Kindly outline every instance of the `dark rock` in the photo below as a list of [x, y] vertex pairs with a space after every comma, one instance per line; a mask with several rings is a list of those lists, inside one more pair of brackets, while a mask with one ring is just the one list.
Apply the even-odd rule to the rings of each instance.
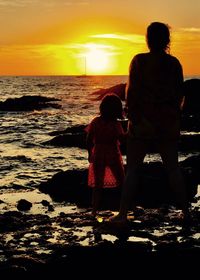
[[0, 101], [0, 111], [26, 111], [39, 110], [47, 108], [55, 108], [57, 109], [62, 107], [58, 104], [54, 102], [59, 101], [59, 99], [46, 97], [44, 96], [23, 96], [19, 98], [9, 98], [5, 101], [4, 102]]
[[22, 199], [18, 201], [17, 205], [17, 209], [20, 211], [25, 211], [30, 210], [31, 206], [32, 208], [32, 203], [26, 200], [26, 199]]
[[190, 114], [186, 112], [182, 112], [181, 119], [181, 129], [182, 131], [193, 132], [199, 132], [200, 130], [200, 111], [195, 113]]
[[97, 91], [91, 93], [91, 96], [93, 96], [93, 100], [101, 100], [106, 94], [110, 93], [114, 93], [119, 96], [122, 100], [125, 100], [125, 91], [126, 83], [122, 83], [111, 87], [97, 90]]
[[53, 205], [49, 205], [48, 207], [48, 211], [49, 211], [53, 212], [54, 210], [54, 209]]
[[195, 151], [199, 151], [200, 143], [200, 134], [182, 134], [179, 140], [179, 144], [178, 147], [179, 151], [185, 152], [183, 151], [189, 151], [193, 152]]
[[184, 80], [183, 89], [183, 93], [185, 97], [184, 107], [183, 108], [184, 113], [192, 114], [197, 113], [199, 114], [200, 110], [200, 79], [190, 79], [185, 81]]
[[71, 133], [69, 134], [76, 133], [74, 134], [84, 133], [84, 131], [87, 126], [88, 125], [74, 125], [76, 126], [69, 127], [64, 130], [60, 131], [53, 131], [48, 134], [52, 136], [58, 136], [56, 135]]
[[[178, 219], [172, 219], [160, 209], [140, 209], [134, 213], [135, 218], [129, 222], [128, 226], [116, 227], [109, 225], [104, 215], [105, 211], [101, 212], [103, 220], [101, 223], [91, 217], [89, 212], [78, 211], [74, 213], [62, 213], [56, 217], [49, 217], [46, 215], [33, 215], [22, 213], [16, 211], [0, 214], [0, 223], [2, 218], [5, 218], [0, 225], [1, 234], [0, 249], [1, 253], [0, 270], [1, 275], [15, 277], [23, 275], [29, 278], [29, 276], [43, 276], [47, 277], [55, 275], [63, 275], [63, 273], [73, 273], [73, 277], [80, 276], [80, 270], [83, 276], [88, 278], [88, 265], [96, 270], [104, 278], [105, 274], [113, 277], [113, 273], [117, 275], [124, 268], [127, 273], [128, 278], [133, 270], [134, 263], [134, 271], [141, 274], [145, 267], [149, 276], [150, 271], [154, 276], [160, 264], [164, 270], [167, 266], [171, 276], [178, 265], [179, 272], [188, 270], [190, 275], [194, 272], [196, 278], [196, 269], [198, 265], [200, 255], [198, 235], [200, 223], [199, 215], [199, 211], [191, 211], [193, 223], [191, 225], [191, 233], [186, 236], [180, 228], [180, 223], [177, 211], [173, 211], [174, 216]], [[12, 222], [18, 220], [18, 227], [13, 227]], [[8, 225], [10, 230], [5, 230]]]
[[84, 132], [80, 133], [78, 133], [72, 134], [70, 133], [56, 136], [52, 139], [44, 142], [41, 144], [47, 145], [51, 145], [61, 147], [73, 147], [86, 148], [86, 133]]
[[[52, 132], [51, 135], [56, 135], [56, 136], [49, 140], [42, 143], [44, 145], [50, 145], [60, 147], [78, 147], [84, 149], [86, 149], [86, 138], [85, 125], [83, 126], [79, 125], [81, 126], [70, 127], [65, 130], [65, 133], [61, 133], [64, 131], [58, 132]], [[199, 149], [200, 138], [200, 134], [196, 133], [197, 134], [186, 134], [182, 133], [180, 137], [179, 144], [179, 150], [182, 151], [195, 151]], [[125, 139], [124, 141], [121, 145], [121, 150], [124, 155], [126, 152], [126, 144]], [[124, 122], [121, 122], [123, 126], [125, 131], [126, 131], [127, 125], [127, 121], [122, 121]], [[156, 152], [155, 147], [154, 148], [152, 144], [152, 147], [150, 147], [149, 152]], [[195, 130], [199, 131], [200, 125], [200, 120], [199, 123], [199, 128], [197, 124], [196, 123], [194, 130]], [[192, 126], [191, 129], [192, 131]]]
[[36, 215], [32, 215], [32, 214], [27, 215], [24, 213], [17, 211], [9, 211], [2, 214], [0, 214], [0, 232], [10, 232], [12, 231], [17, 233], [17, 231], [24, 230], [24, 228], [30, 228], [34, 225], [40, 226], [41, 225], [44, 227], [48, 227], [50, 222], [49, 216], [40, 214]]
[[[92, 190], [87, 186], [87, 179], [88, 171], [84, 169], [80, 170], [73, 170], [63, 171], [56, 174], [49, 180], [40, 184], [39, 187], [40, 191], [48, 194], [56, 201], [67, 201], [76, 204], [81, 207], [87, 207], [91, 206], [91, 194]], [[165, 203], [175, 203], [168, 184], [167, 176], [161, 162], [153, 162], [149, 163], [144, 163], [139, 171], [140, 175], [140, 184], [136, 199], [139, 205], [147, 207], [157, 207]], [[194, 161], [192, 167], [183, 161], [181, 165], [185, 180], [188, 194], [188, 200], [192, 201], [197, 192], [197, 186], [199, 182], [199, 166]], [[117, 188], [113, 189], [103, 189], [103, 209], [109, 208], [112, 209], [117, 209], [119, 206], [119, 201], [121, 190], [121, 188]], [[188, 163], [193, 160], [188, 159]]]
[[42, 200], [41, 203], [43, 206], [49, 206], [50, 204], [50, 202], [46, 200]]
[[[200, 79], [192, 79], [184, 81], [183, 92], [185, 99], [183, 109], [181, 115], [181, 131], [194, 132], [199, 132], [200, 130]], [[62, 131], [55, 131], [50, 133], [50, 135], [55, 137], [43, 143], [45, 145], [64, 146], [69, 147], [73, 147], [86, 148], [86, 133], [85, 131], [86, 125], [75, 125], [77, 126], [69, 127]], [[194, 135], [185, 135], [182, 133], [179, 143], [179, 147], [180, 151], [191, 151], [199, 149], [199, 143], [200, 137], [198, 134]], [[101, 89], [90, 94], [95, 96], [94, 100], [101, 100], [105, 94], [110, 92], [114, 92], [120, 96], [124, 101], [125, 87], [126, 84], [118, 84], [118, 85], [105, 89]], [[122, 124], [125, 131], [127, 128], [127, 121], [123, 121]], [[125, 144], [122, 143], [121, 148], [124, 155], [125, 152]], [[151, 150], [154, 152], [154, 149]]]

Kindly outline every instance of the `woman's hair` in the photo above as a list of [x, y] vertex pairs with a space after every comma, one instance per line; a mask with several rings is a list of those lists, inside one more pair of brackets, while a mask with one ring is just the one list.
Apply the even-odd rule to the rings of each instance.
[[123, 113], [122, 103], [121, 99], [116, 94], [112, 93], [105, 95], [101, 102], [99, 107], [101, 116], [106, 119], [110, 120], [114, 120], [118, 118], [122, 118], [122, 111]]
[[170, 27], [166, 24], [159, 22], [153, 22], [148, 26], [147, 31], [146, 37], [147, 43], [148, 46], [151, 51], [165, 51], [165, 52], [169, 51], [170, 39]]

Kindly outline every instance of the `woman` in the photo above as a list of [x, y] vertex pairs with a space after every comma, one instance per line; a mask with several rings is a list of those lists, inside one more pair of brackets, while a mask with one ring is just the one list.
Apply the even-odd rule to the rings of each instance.
[[112, 218], [111, 222], [127, 222], [127, 213], [138, 188], [138, 169], [142, 163], [148, 150], [149, 145], [156, 144], [157, 150], [162, 158], [163, 164], [167, 171], [169, 179], [169, 184], [175, 196], [178, 205], [182, 210], [185, 220], [188, 218], [188, 206], [184, 181], [178, 163], [178, 151], [177, 146], [180, 133], [180, 109], [182, 98], [183, 72], [182, 67], [178, 59], [169, 54], [170, 34], [168, 25], [158, 22], [153, 22], [147, 27], [146, 41], [150, 52], [137, 54], [131, 61], [129, 72], [129, 79], [126, 91], [126, 98], [128, 113], [127, 162], [127, 169], [122, 191], [120, 209], [118, 215]]

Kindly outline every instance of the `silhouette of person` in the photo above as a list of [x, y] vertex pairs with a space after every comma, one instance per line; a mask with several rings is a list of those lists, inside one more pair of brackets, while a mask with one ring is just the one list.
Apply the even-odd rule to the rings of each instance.
[[177, 146], [180, 133], [180, 108], [182, 100], [183, 73], [181, 64], [177, 58], [169, 54], [170, 36], [170, 29], [168, 25], [160, 22], [153, 22], [148, 26], [146, 36], [146, 42], [150, 52], [137, 54], [131, 61], [129, 71], [129, 78], [126, 90], [126, 101], [128, 113], [127, 159], [127, 168], [122, 190], [119, 213], [110, 219], [111, 222], [127, 222], [127, 214], [131, 203], [134, 203], [134, 197], [137, 191], [138, 185], [138, 169], [142, 164], [150, 145], [154, 144], [161, 157], [163, 165], [166, 169], [169, 180], [169, 184], [176, 200], [177, 204], [181, 210], [185, 219], [189, 217], [188, 207], [185, 184], [178, 162], [178, 148]]
[[122, 117], [122, 112], [123, 112], [121, 99], [115, 94], [106, 94], [102, 100], [99, 107], [100, 111], [100, 115], [94, 118], [86, 129], [87, 135], [87, 144], [89, 165], [88, 176], [88, 186], [93, 188], [92, 197], [92, 215], [96, 216], [98, 210], [99, 210], [102, 193], [102, 188], [112, 188], [117, 187], [122, 185], [124, 177], [124, 168], [120, 148], [120, 144], [124, 137], [125, 137], [125, 133], [120, 122], [117, 120]]

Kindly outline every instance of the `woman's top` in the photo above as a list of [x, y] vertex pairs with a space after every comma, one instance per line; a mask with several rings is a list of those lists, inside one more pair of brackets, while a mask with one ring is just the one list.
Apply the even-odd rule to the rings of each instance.
[[183, 75], [182, 67], [178, 59], [164, 52], [156, 53], [149, 52], [136, 55], [133, 59], [130, 66], [129, 81], [126, 94], [126, 98], [128, 110], [129, 126], [129, 133], [134, 137], [145, 139], [163, 138], [172, 139], [176, 139], [180, 133], [180, 106], [182, 99]]

